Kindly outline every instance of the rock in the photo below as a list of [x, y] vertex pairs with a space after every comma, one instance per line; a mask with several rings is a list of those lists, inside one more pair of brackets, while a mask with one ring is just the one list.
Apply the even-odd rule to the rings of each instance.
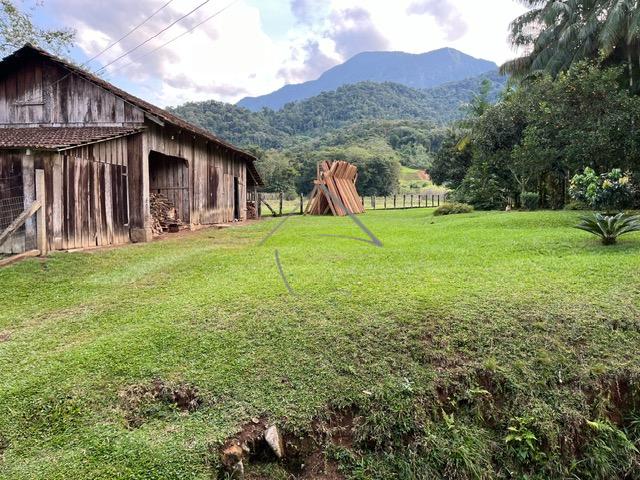
[[241, 446], [233, 444], [223, 449], [221, 459], [224, 466], [230, 471], [234, 471], [235, 467], [240, 463], [241, 463], [245, 453]]
[[284, 444], [281, 436], [276, 426], [274, 425], [266, 429], [264, 436], [267, 443], [271, 448], [276, 456], [279, 459], [284, 457]]

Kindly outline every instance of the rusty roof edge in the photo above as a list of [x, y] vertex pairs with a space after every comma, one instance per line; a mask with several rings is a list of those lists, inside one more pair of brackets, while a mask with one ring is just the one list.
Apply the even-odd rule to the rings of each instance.
[[121, 133], [111, 136], [109, 136], [69, 146], [61, 147], [54, 150], [60, 152], [77, 148], [109, 141], [130, 136], [144, 131], [147, 127], [132, 127], [130, 131]]
[[0, 65], [13, 58], [18, 58], [22, 52], [30, 50], [51, 60], [59, 64], [69, 71], [78, 75], [121, 98], [128, 103], [141, 109], [147, 113], [152, 115], [159, 116], [169, 123], [179, 128], [183, 128], [210, 141], [217, 143], [226, 148], [246, 157], [250, 162], [254, 162], [258, 159], [253, 155], [219, 138], [213, 134], [180, 118], [173, 114], [133, 95], [100, 78], [93, 74], [84, 70], [73, 64], [46, 51], [31, 44], [27, 43], [21, 48], [12, 53], [1, 60]]

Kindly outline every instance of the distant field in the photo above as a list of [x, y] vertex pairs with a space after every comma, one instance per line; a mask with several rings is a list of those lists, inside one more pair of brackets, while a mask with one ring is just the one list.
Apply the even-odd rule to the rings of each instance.
[[441, 187], [435, 186], [427, 177], [423, 170], [414, 169], [405, 166], [401, 166], [400, 177], [400, 193], [431, 194], [446, 193], [446, 189]]
[[[270, 219], [244, 227], [206, 231], [153, 243], [85, 253], [57, 253], [45, 260], [28, 260], [0, 271], [0, 479], [222, 479], [218, 447], [252, 418], [277, 423], [295, 445], [284, 463], [258, 456], [247, 463], [247, 479], [326, 478], [382, 479], [637, 478], [640, 415], [637, 409], [640, 369], [640, 234], [629, 235], [616, 246], [605, 248], [587, 234], [571, 228], [578, 216], [567, 212], [485, 213], [435, 218], [429, 210], [370, 212], [359, 217], [383, 244], [382, 248], [343, 237], [367, 238], [348, 217], [291, 217], [266, 243], [260, 244], [281, 219]], [[275, 264], [275, 250], [294, 295], [289, 294]], [[309, 465], [334, 473], [324, 478]]]

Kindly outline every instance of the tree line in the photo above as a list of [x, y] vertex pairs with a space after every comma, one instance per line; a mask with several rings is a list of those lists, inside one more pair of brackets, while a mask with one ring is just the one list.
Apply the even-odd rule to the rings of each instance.
[[455, 190], [455, 198], [482, 209], [503, 208], [509, 204], [520, 206], [533, 198], [539, 207], [562, 208], [567, 203], [571, 178], [589, 168], [601, 174], [617, 169], [634, 175], [640, 169], [640, 98], [637, 93], [640, 13], [637, 2], [573, 1], [527, 1], [533, 9], [512, 23], [513, 45], [529, 47], [529, 53], [503, 65], [502, 71], [514, 75], [514, 83], [494, 106], [486, 102], [486, 94], [476, 97], [476, 107], [469, 116], [449, 130], [431, 169], [432, 179]]

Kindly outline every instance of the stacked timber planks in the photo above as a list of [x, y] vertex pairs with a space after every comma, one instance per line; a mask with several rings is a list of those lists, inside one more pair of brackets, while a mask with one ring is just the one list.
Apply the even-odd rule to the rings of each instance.
[[347, 162], [339, 161], [330, 162], [324, 161], [318, 165], [317, 178], [314, 182], [314, 188], [311, 194], [311, 198], [307, 206], [306, 213], [313, 215], [322, 215], [331, 213], [336, 216], [344, 216], [351, 213], [364, 213], [363, 203], [356, 189], [357, 167]]

